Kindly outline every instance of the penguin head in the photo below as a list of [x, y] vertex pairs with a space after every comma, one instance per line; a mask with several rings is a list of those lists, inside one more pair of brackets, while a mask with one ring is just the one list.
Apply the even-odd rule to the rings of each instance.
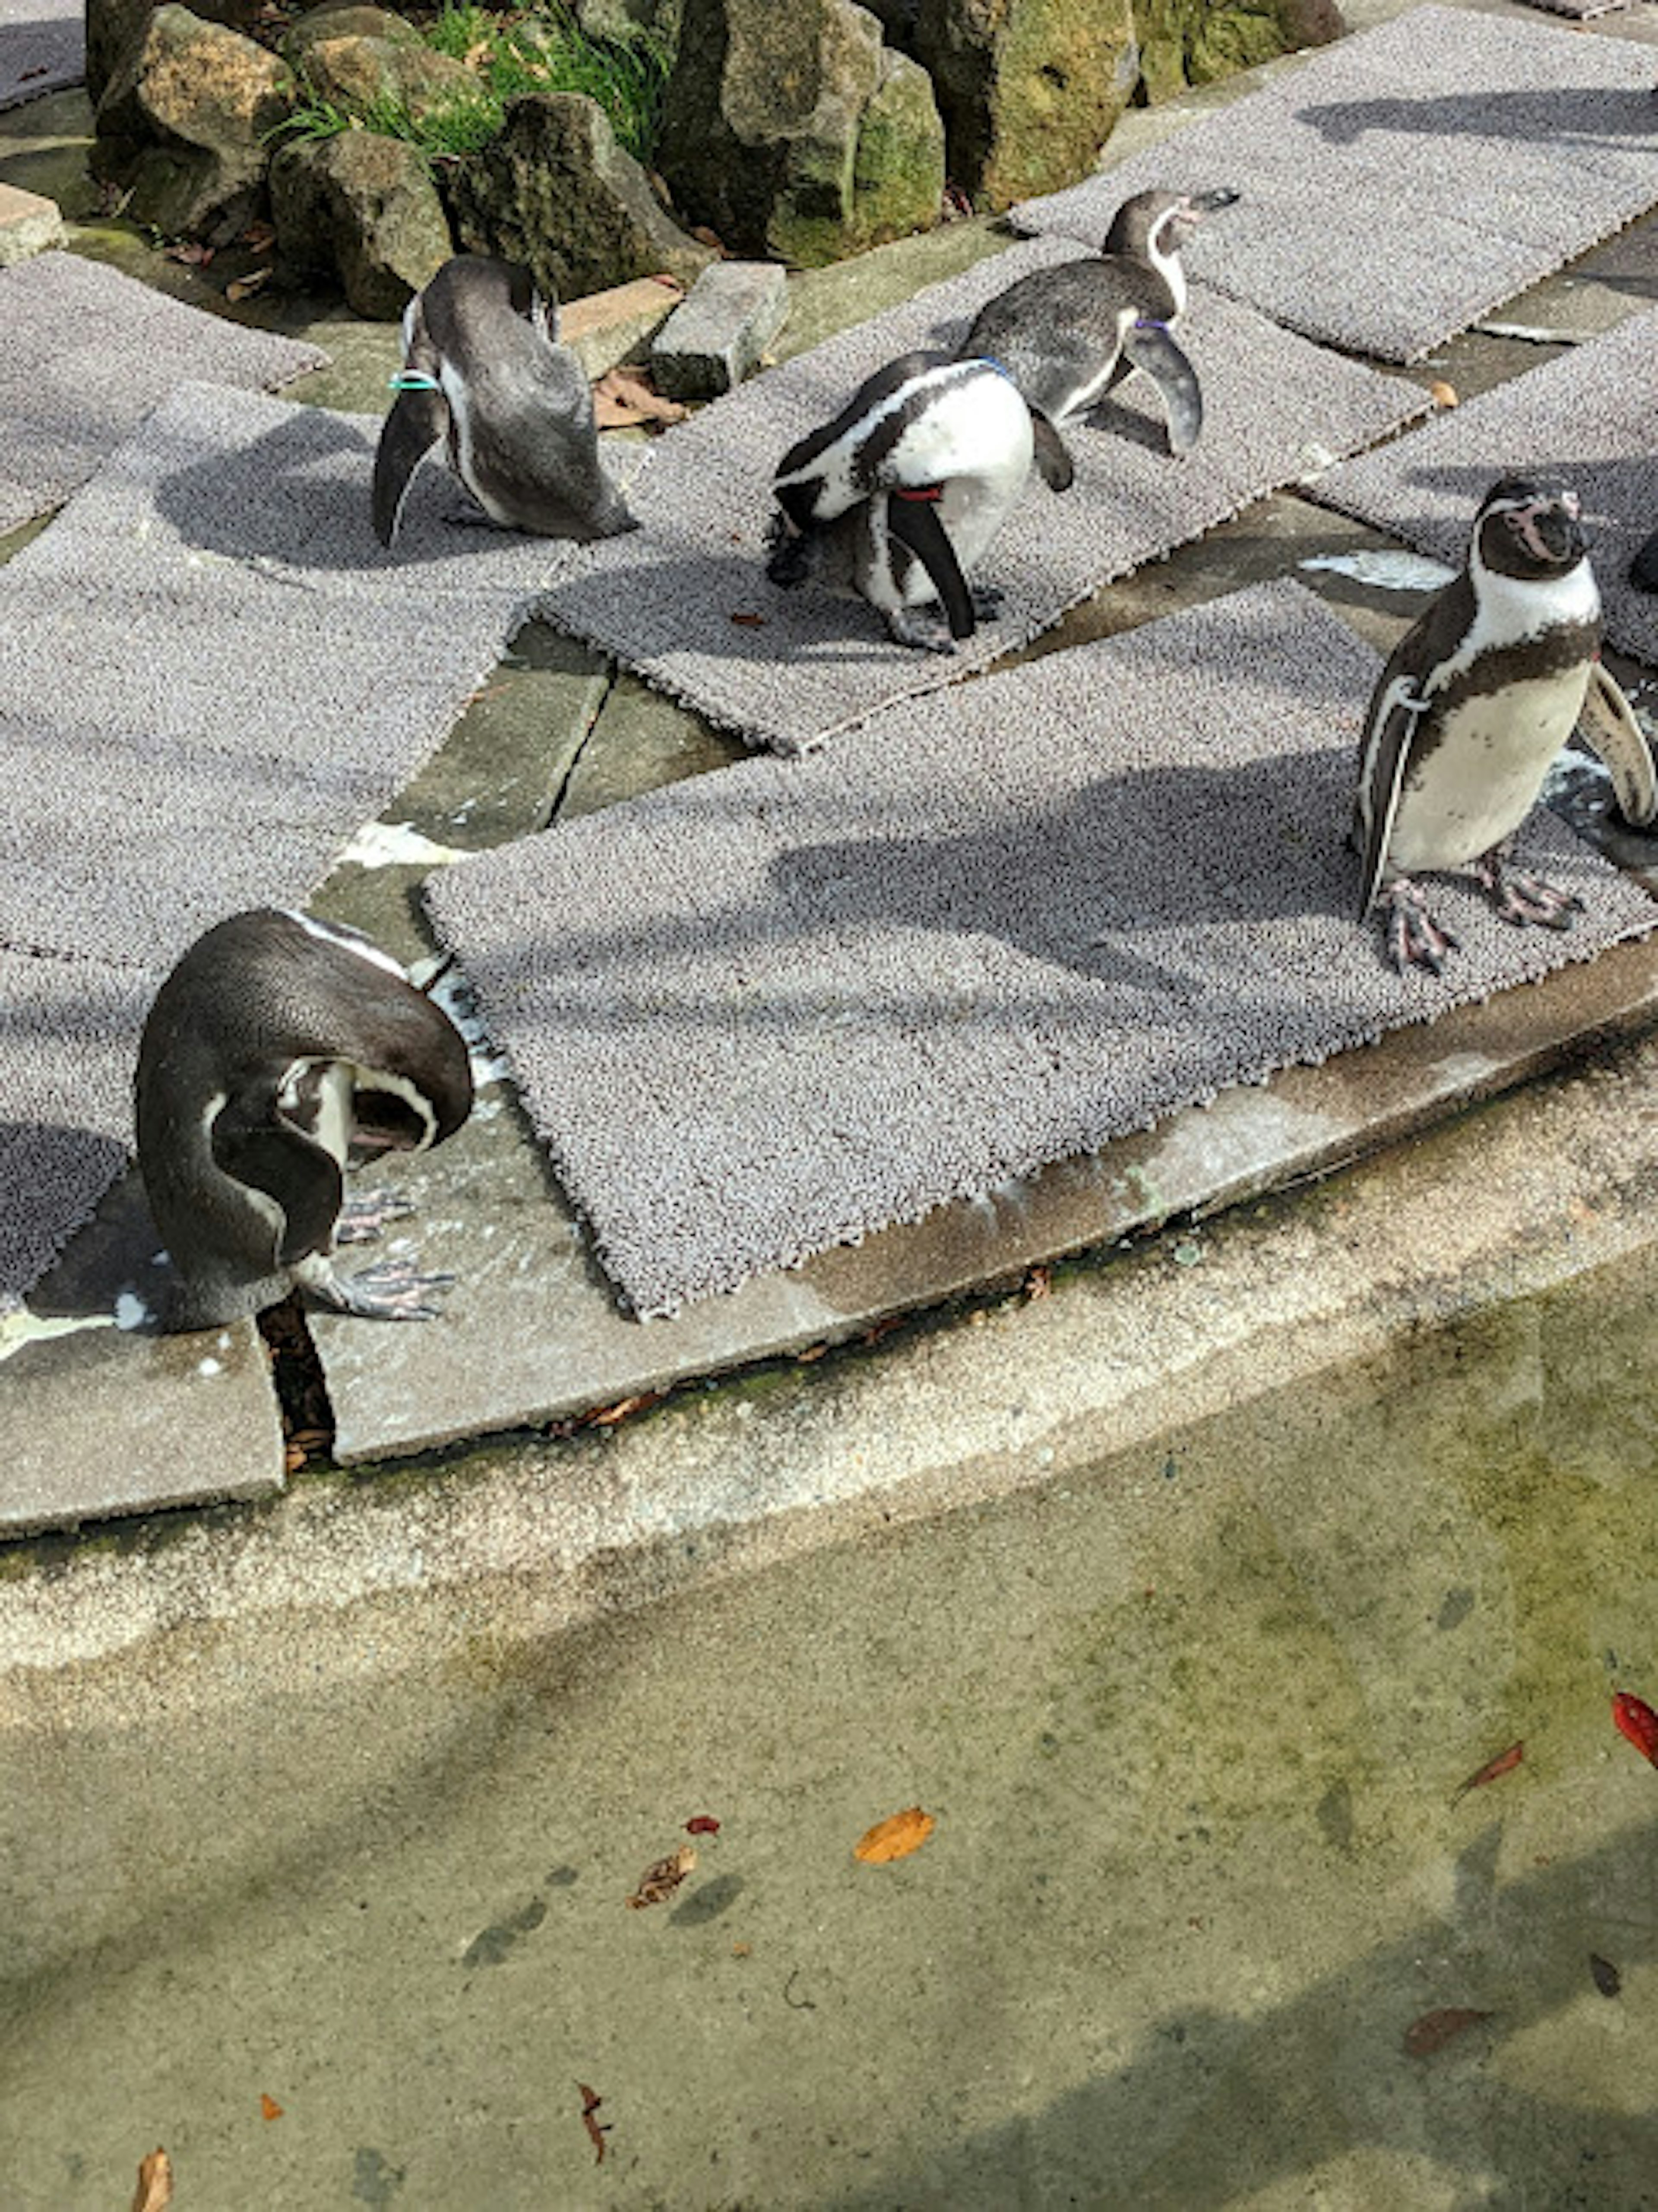
[[1564, 574], [1583, 560], [1586, 548], [1581, 524], [1581, 501], [1577, 494], [1560, 481], [1515, 477], [1501, 479], [1487, 494], [1475, 521], [1473, 538], [1480, 565], [1491, 573], [1520, 579], [1541, 579]]
[[1103, 255], [1122, 254], [1150, 261], [1177, 252], [1206, 214], [1234, 204], [1240, 196], [1234, 188], [1218, 187], [1199, 194], [1154, 190], [1133, 195], [1118, 207], [1101, 247]]

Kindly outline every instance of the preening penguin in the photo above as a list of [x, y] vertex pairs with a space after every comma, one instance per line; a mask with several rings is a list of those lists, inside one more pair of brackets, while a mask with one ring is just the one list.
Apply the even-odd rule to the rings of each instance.
[[451, 1279], [391, 1261], [344, 1279], [333, 1269], [336, 1242], [371, 1232], [398, 1207], [350, 1209], [343, 1193], [347, 1164], [387, 1149], [421, 1151], [454, 1133], [469, 1115], [474, 1094], [466, 1046], [446, 1015], [410, 981], [398, 964], [362, 934], [278, 909], [257, 909], [228, 918], [196, 941], [161, 987], [142, 1034], [136, 1081], [137, 1148], [151, 1212], [178, 1276], [167, 1326], [179, 1330], [208, 1327], [256, 1312], [298, 1289], [320, 1308], [380, 1319], [430, 1318], [429, 1291]]
[[[789, 449], [776, 471], [768, 575], [784, 588], [800, 585], [827, 553], [883, 617], [900, 643], [943, 652], [974, 633], [978, 617], [993, 612], [1000, 593], [970, 588], [966, 581], [1023, 489], [1034, 458], [1049, 487], [1063, 491], [1072, 480], [1071, 460], [1052, 425], [1032, 410], [999, 364], [919, 351], [892, 362], [865, 381], [840, 416]], [[940, 602], [944, 619], [926, 609]]]
[[1363, 854], [1362, 919], [1379, 900], [1388, 910], [1388, 945], [1401, 974], [1412, 961], [1438, 973], [1455, 939], [1434, 920], [1415, 878], [1424, 871], [1470, 870], [1509, 921], [1568, 928], [1578, 900], [1509, 864], [1508, 844], [1538, 798], [1547, 770], [1577, 725], [1610, 772], [1621, 811], [1637, 827], [1658, 816], [1658, 781], [1649, 746], [1621, 690], [1600, 665], [1600, 600], [1584, 545], [1577, 495], [1557, 482], [1507, 477], [1489, 491], [1475, 519], [1466, 568], [1430, 604], [1387, 662], [1370, 705], [1360, 752], [1355, 835]]
[[1117, 210], [1098, 255], [1033, 271], [986, 303], [961, 349], [964, 356], [987, 357], [1005, 365], [1031, 406], [1058, 425], [1088, 410], [1136, 368], [1143, 371], [1157, 387], [1166, 416], [1171, 450], [1181, 455], [1195, 446], [1203, 425], [1202, 398], [1195, 370], [1174, 333], [1187, 305], [1187, 289], [1179, 250], [1206, 213], [1236, 202], [1236, 191], [1221, 187], [1199, 195], [1151, 191], [1133, 196]]
[[461, 254], [446, 263], [404, 312], [404, 365], [392, 382], [398, 396], [382, 428], [374, 471], [372, 520], [382, 544], [391, 546], [414, 471], [441, 441], [452, 471], [491, 517], [503, 526], [539, 535], [586, 540], [610, 537], [636, 526], [625, 502], [603, 468], [588, 380], [576, 355], [556, 342], [556, 304], [537, 291], [528, 270], [498, 258]]

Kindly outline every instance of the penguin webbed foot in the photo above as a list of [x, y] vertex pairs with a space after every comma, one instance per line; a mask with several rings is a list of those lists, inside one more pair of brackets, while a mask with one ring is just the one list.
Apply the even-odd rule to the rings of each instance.
[[992, 621], [998, 616], [1004, 604], [1005, 594], [1002, 588], [993, 585], [972, 584], [969, 587], [969, 596], [975, 617], [980, 620]]
[[386, 1191], [377, 1193], [355, 1193], [345, 1198], [337, 1220], [334, 1240], [337, 1244], [368, 1243], [376, 1237], [391, 1224], [408, 1218], [417, 1211], [415, 1203], [400, 1192]]
[[797, 530], [780, 509], [771, 515], [762, 542], [767, 556], [765, 572], [768, 580], [777, 587], [790, 591], [805, 584], [816, 564], [817, 548], [815, 534]]
[[1536, 924], [1563, 932], [1573, 927], [1575, 915], [1585, 908], [1582, 898], [1527, 872], [1511, 867], [1499, 848], [1482, 856], [1473, 866], [1476, 878], [1494, 901], [1499, 917], [1518, 927]]
[[941, 654], [951, 654], [957, 644], [946, 619], [940, 616], [902, 608], [884, 611], [888, 629], [894, 641], [906, 647]]
[[1382, 896], [1388, 908], [1387, 943], [1395, 968], [1401, 976], [1407, 975], [1412, 963], [1426, 969], [1436, 977], [1442, 975], [1445, 957], [1452, 951], [1460, 950], [1460, 939], [1437, 922], [1429, 910], [1420, 889], [1407, 878], [1398, 878], [1387, 886]]
[[450, 1273], [422, 1272], [409, 1259], [386, 1259], [345, 1278], [330, 1272], [304, 1284], [304, 1301], [315, 1308], [355, 1317], [398, 1322], [423, 1322], [438, 1318], [440, 1309], [431, 1302], [431, 1294], [450, 1287], [456, 1279]]

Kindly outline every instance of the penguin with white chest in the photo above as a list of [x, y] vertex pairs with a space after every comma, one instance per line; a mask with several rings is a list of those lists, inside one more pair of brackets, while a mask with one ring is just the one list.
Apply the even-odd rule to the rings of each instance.
[[297, 1290], [315, 1307], [371, 1318], [418, 1321], [432, 1317], [429, 1293], [451, 1279], [391, 1260], [348, 1278], [335, 1273], [335, 1245], [371, 1235], [404, 1209], [396, 1202], [353, 1206], [343, 1194], [347, 1166], [385, 1150], [422, 1151], [456, 1133], [470, 1115], [474, 1091], [466, 1046], [452, 1023], [386, 953], [359, 933], [280, 909], [258, 909], [231, 916], [196, 941], [162, 984], [147, 1018], [139, 1048], [135, 1093], [137, 1152], [150, 1209], [176, 1273], [166, 1326], [193, 1330], [253, 1314]]
[[392, 545], [410, 483], [421, 462], [441, 443], [452, 471], [495, 522], [531, 534], [585, 541], [617, 535], [637, 526], [600, 459], [590, 386], [578, 356], [557, 342], [557, 304], [537, 291], [526, 269], [491, 257], [460, 255], [447, 262], [404, 311], [404, 364], [391, 382], [398, 396], [382, 428], [373, 474], [373, 523], [382, 544]]
[[1136, 369], [1146, 374], [1157, 390], [1167, 419], [1170, 450], [1181, 456], [1196, 446], [1203, 425], [1203, 403], [1197, 374], [1175, 334], [1188, 300], [1180, 249], [1206, 214], [1236, 201], [1235, 190], [1218, 188], [1199, 195], [1151, 191], [1134, 195], [1118, 208], [1098, 254], [1032, 271], [986, 303], [967, 334], [963, 355], [992, 358], [1005, 366], [1032, 407], [1059, 425], [1085, 413]]
[[1622, 690], [1600, 665], [1600, 599], [1584, 545], [1577, 495], [1558, 483], [1515, 477], [1497, 483], [1478, 510], [1464, 571], [1434, 599], [1389, 658], [1370, 702], [1361, 744], [1355, 835], [1363, 856], [1362, 920], [1378, 902], [1386, 908], [1388, 945], [1401, 974], [1414, 962], [1437, 974], [1457, 940], [1434, 919], [1417, 878], [1430, 872], [1471, 871], [1508, 921], [1569, 928], [1579, 900], [1509, 864], [1509, 842], [1537, 800], [1548, 769], [1578, 725], [1611, 775], [1622, 813], [1637, 827], [1658, 817], [1658, 781], [1650, 749]]
[[882, 614], [894, 639], [905, 645], [946, 653], [996, 609], [1000, 593], [967, 581], [1022, 492], [1034, 459], [1049, 488], [1063, 491], [1073, 479], [1070, 458], [1052, 424], [1032, 410], [1005, 369], [994, 362], [918, 351], [898, 359], [868, 379], [838, 416], [790, 448], [777, 469], [773, 489], [779, 509], [768, 534], [768, 577], [780, 587], [795, 588], [817, 570], [830, 583], [849, 582]]

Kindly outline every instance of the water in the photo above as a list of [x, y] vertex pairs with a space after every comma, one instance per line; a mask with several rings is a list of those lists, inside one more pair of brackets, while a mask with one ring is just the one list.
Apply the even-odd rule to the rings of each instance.
[[[1658, 2206], [1658, 1779], [1610, 1727], [1614, 1686], [1658, 1698], [1651, 1313], [1658, 1264], [1627, 1264], [1180, 1432], [1056, 1488], [817, 1554], [539, 1645], [508, 1642], [501, 1589], [392, 1601], [208, 1630], [186, 1621], [125, 1657], [9, 1693], [0, 1748], [0, 2163], [8, 2208], [110, 2212], [128, 2203], [139, 2157], [163, 2142], [178, 2172], [178, 2211], [790, 2208], [1616, 2208]], [[623, 1899], [699, 1814], [722, 1822], [674, 1901], [631, 1911]], [[900, 1864], [861, 1866], [850, 1847], [873, 1820], [915, 1803], [936, 1817], [932, 1839]], [[1426, 2057], [1402, 2048], [1411, 2024], [1446, 2007], [1490, 2013]], [[408, 1608], [440, 1605], [429, 1662], [406, 1665]], [[1521, 1764], [1454, 1802], [1458, 1784], [1517, 1740]], [[582, 2123], [580, 2083], [602, 2096], [603, 2165]], [[1591, 1954], [1618, 1968], [1618, 1996], [1595, 1986]]]

